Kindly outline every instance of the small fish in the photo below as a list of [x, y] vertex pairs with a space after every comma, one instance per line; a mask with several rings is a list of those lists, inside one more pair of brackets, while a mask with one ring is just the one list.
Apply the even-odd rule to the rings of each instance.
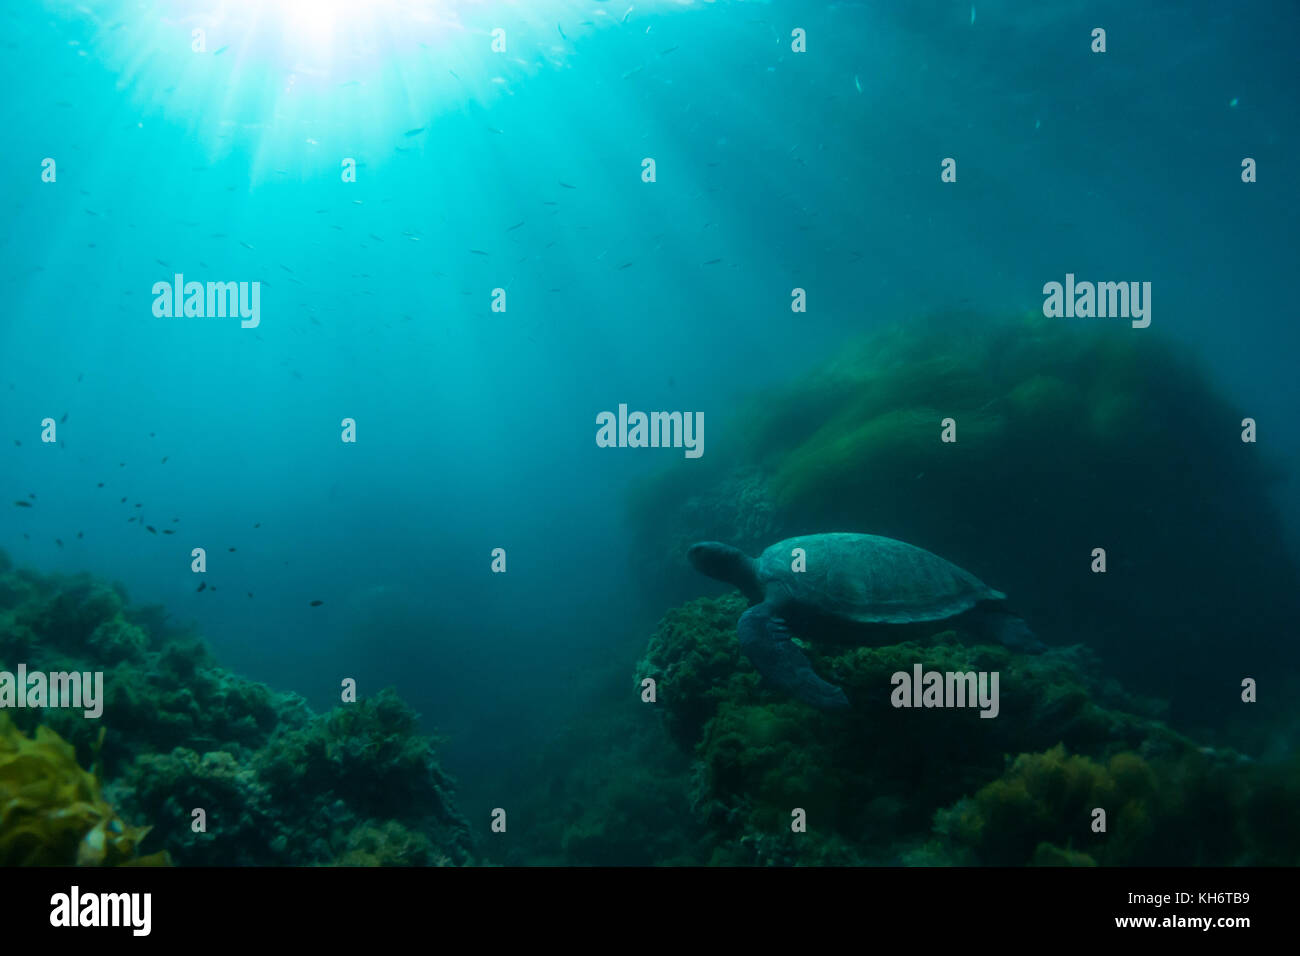
[[453, 70], [449, 68], [448, 73], [453, 77], [460, 80], [459, 75]]
[[37, 497], [35, 493], [29, 493], [29, 498], [32, 500], [36, 500]]
[[507, 232], [515, 230], [525, 225], [525, 221], [520, 221], [506, 230]]
[[577, 187], [566, 183], [562, 181], [559, 181], [559, 185], [564, 188], [571, 189], [576, 189]]
[[679, 47], [675, 45], [660, 51], [660, 56], [665, 56], [675, 51]]
[[177, 517], [173, 519], [173, 523], [179, 523], [180, 519]]
[[260, 522], [253, 524], [254, 529], [255, 528], [260, 528]]
[[484, 251], [475, 249], [471, 249], [468, 251], [472, 254], [483, 256], [488, 256], [489, 254]]
[[55, 542], [58, 547], [62, 548], [65, 546], [64, 545], [61, 539], [55, 538]]
[[625, 80], [639, 73], [644, 69], [644, 65], [634, 68], [624, 73], [621, 78]]
[[28, 508], [32, 507], [31, 502], [24, 500], [16, 500], [14, 503], [15, 506]]
[[543, 201], [543, 205], [552, 206], [558, 206], [559, 204], [554, 201]]
[[500, 135], [504, 135], [503, 131], [497, 127], [488, 126], [487, 129], [492, 133]]
[[14, 441], [15, 446], [20, 447], [21, 447], [21, 441], [16, 439]]
[[862, 92], [862, 88], [861, 83], [859, 78], [856, 74], [854, 77], [854, 82], [857, 92], [860, 93]]
[[142, 503], [137, 503], [133, 506], [136, 508], [140, 508], [142, 507]]
[[97, 484], [97, 487], [102, 488], [104, 487], [104, 483], [102, 482], [101, 482]]
[[246, 592], [249, 599], [253, 598], [253, 593], [251, 592]]
[[556, 25], [560, 36], [566, 41], [569, 40], [567, 36], [564, 32], [560, 24], [557, 23]]
[[164, 456], [161, 460], [160, 464], [164, 464], [168, 461], [169, 457], [170, 456]]
[[620, 21], [622, 23], [626, 23], [634, 8], [633, 6], [629, 6], [629, 7], [622, 17]]
[[69, 414], [65, 412], [61, 419], [60, 418], [60, 423], [66, 423], [68, 415]]
[[710, 265], [717, 264], [723, 261], [721, 258], [716, 258], [704, 262], [703, 265]]
[[324, 602], [320, 600], [314, 600], [310, 602], [310, 606], [315, 607], [321, 606]]
[[633, 265], [633, 262], [629, 261], [619, 266], [617, 270], [622, 270], [627, 268]]
[[165, 535], [173, 535], [175, 532], [171, 529], [165, 529], [161, 532]]
[[230, 552], [235, 552], [237, 548], [231, 547], [227, 549]]
[[256, 251], [254, 247], [250, 244], [242, 240], [238, 240], [239, 244], [245, 248], [252, 251]]
[[221, 47], [212, 54], [214, 56], [218, 56], [225, 52], [229, 49], [228, 45]]
[[136, 517], [131, 517], [127, 519], [127, 523], [132, 523], [137, 521], [139, 519]]
[[82, 531], [78, 531], [77, 536], [78, 539], [82, 539], [84, 537], [84, 533]]
[[150, 533], [157, 534], [156, 530], [152, 525], [147, 525], [146, 528]]
[[404, 134], [405, 137], [413, 137], [422, 133], [426, 130], [426, 127], [423, 126], [408, 130]]
[[120, 503], [124, 503], [127, 501], [127, 497], [123, 497], [120, 499]]
[[207, 585], [206, 582], [201, 582], [199, 586], [197, 587], [196, 592], [201, 592], [206, 589]]

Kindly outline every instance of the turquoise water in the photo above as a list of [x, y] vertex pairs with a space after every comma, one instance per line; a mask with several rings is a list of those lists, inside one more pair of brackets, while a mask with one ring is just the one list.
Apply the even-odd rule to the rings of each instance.
[[[726, 462], [745, 438], [728, 425], [756, 391], [790, 382], [864, 334], [937, 311], [1041, 315], [1044, 283], [1066, 279], [1151, 282], [1149, 329], [1116, 318], [1055, 319], [1186, 344], [1216, 391], [1256, 420], [1279, 478], [1260, 495], [1295, 554], [1296, 326], [1292, 313], [1298, 203], [1287, 163], [1296, 150], [1293, 4], [743, 3], [737, 2], [228, 2], [11, 4], [4, 12], [3, 258], [0, 262], [0, 542], [14, 561], [48, 572], [91, 572], [197, 626], [226, 667], [330, 708], [347, 676], [366, 694], [390, 685], [446, 738], [442, 764], [460, 778], [466, 814], [478, 821], [569, 721], [598, 721], [599, 706], [626, 690], [649, 633], [683, 594], [647, 582], [645, 544], [626, 524], [629, 492], [648, 477]], [[596, 416], [620, 406], [703, 416], [702, 456], [674, 448], [599, 448]], [[183, 281], [259, 284], [256, 317], [172, 316], [156, 286]], [[206, 589], [197, 592], [192, 548], [206, 549]], [[1243, 158], [1258, 162], [1258, 182], [1242, 182]], [[807, 311], [791, 311], [792, 289], [806, 289]], [[1090, 50], [1097, 26], [1107, 30], [1107, 52]], [[505, 549], [506, 573], [493, 573], [494, 549]]]

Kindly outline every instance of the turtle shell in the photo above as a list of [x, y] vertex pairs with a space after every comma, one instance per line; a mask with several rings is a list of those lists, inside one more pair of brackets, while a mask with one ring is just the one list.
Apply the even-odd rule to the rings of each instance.
[[[1005, 594], [991, 588], [970, 573], [931, 552], [897, 540], [875, 535], [843, 533], [826, 533], [789, 538], [770, 546], [756, 560], [756, 571], [769, 599], [793, 601], [833, 616], [863, 623], [899, 624], [942, 620], [972, 609], [978, 602], [1005, 600]], [[791, 569], [794, 548], [802, 548], [806, 555], [806, 570], [797, 573]]]

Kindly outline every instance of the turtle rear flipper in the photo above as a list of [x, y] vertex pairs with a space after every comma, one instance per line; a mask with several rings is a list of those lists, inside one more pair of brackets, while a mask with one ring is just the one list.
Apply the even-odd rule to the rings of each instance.
[[982, 613], [980, 623], [985, 632], [998, 642], [1006, 646], [1029, 653], [1037, 654], [1046, 651], [1047, 647], [1032, 631], [1023, 619], [1010, 612], [997, 610], [989, 610]]
[[738, 623], [738, 635], [742, 651], [764, 678], [778, 688], [819, 709], [826, 710], [841, 710], [849, 707], [849, 702], [842, 689], [825, 681], [815, 673], [808, 658], [793, 641], [785, 621], [773, 613], [768, 604], [760, 604], [745, 612]]

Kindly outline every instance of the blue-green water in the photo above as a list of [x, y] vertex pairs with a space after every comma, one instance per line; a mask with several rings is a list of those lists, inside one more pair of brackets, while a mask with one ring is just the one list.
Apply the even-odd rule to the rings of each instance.
[[[786, 386], [866, 334], [937, 312], [1042, 316], [1044, 283], [1078, 279], [1151, 283], [1149, 329], [1113, 317], [1048, 320], [1184, 345], [1203, 365], [1208, 389], [1259, 423], [1259, 451], [1279, 477], [1257, 487], [1211, 489], [1218, 504], [1243, 494], [1294, 556], [1298, 528], [1294, 292], [1297, 198], [1288, 163], [1297, 150], [1294, 4], [1144, 3], [477, 2], [233, 2], [48, 3], [6, 7], [0, 243], [0, 543], [17, 564], [120, 581], [133, 598], [194, 622], [226, 667], [329, 708], [350, 676], [364, 696], [390, 685], [447, 739], [442, 764], [461, 779], [462, 807], [475, 825], [532, 777], [531, 760], [625, 693], [655, 622], [684, 596], [646, 570], [663, 562], [626, 520], [631, 490], [660, 473], [725, 467], [748, 440], [735, 421], [765, 389]], [[704, 452], [597, 447], [597, 415], [619, 407], [702, 414]], [[259, 283], [257, 319], [158, 315], [156, 284], [184, 281]], [[955, 559], [997, 583], [1033, 575], [1010, 560], [980, 565], [985, 539], [972, 533]], [[1198, 485], [1198, 464], [1189, 461], [1171, 499]], [[1147, 480], [1140, 459], [1117, 465], [1134, 488]], [[1233, 538], [1221, 560], [1239, 569], [1250, 554]], [[896, 528], [805, 527], [921, 535], [901, 518]], [[1164, 646], [1126, 672], [1168, 665]], [[194, 548], [207, 551], [203, 592], [192, 566]], [[1213, 593], [1215, 570], [1185, 588]], [[1244, 158], [1257, 162], [1258, 182], [1242, 182]], [[793, 289], [806, 290], [807, 311], [791, 311]], [[1092, 51], [1094, 27], [1106, 29], [1107, 51]], [[1195, 524], [1199, 515], [1180, 508], [1168, 521]], [[1239, 419], [1221, 422], [1238, 446]], [[1076, 488], [1058, 506], [1083, 507]], [[1029, 447], [1020, 473], [1039, 467]]]

